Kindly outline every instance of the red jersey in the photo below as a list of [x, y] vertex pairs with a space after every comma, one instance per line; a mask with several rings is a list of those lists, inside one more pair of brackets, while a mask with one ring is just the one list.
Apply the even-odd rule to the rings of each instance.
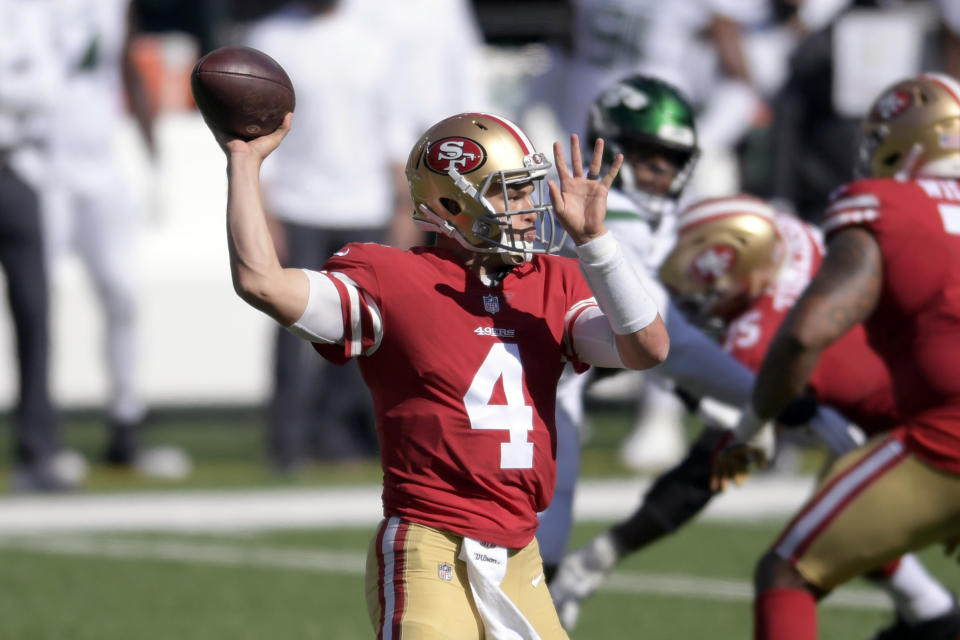
[[960, 186], [957, 181], [928, 179], [901, 182], [889, 178], [856, 181], [837, 190], [823, 223], [828, 234], [855, 225], [871, 230], [878, 244], [883, 259], [883, 278], [880, 302], [865, 324], [870, 343], [885, 361], [892, 376], [895, 395], [904, 428], [899, 435], [916, 455], [944, 470], [960, 474]]
[[537, 514], [549, 505], [556, 479], [555, 401], [557, 382], [567, 359], [583, 370], [570, 346], [569, 329], [580, 312], [596, 304], [575, 259], [536, 255], [532, 262], [515, 267], [498, 286], [487, 286], [454, 255], [438, 248], [417, 248], [407, 252], [376, 244], [349, 244], [326, 263], [325, 270], [337, 284], [347, 277], [362, 291], [358, 297], [339, 284], [346, 331], [345, 345], [313, 345], [323, 356], [339, 364], [358, 354], [360, 368], [374, 402], [384, 478], [384, 513], [509, 548], [521, 548], [532, 540], [537, 526]]
[[[819, 230], [791, 216], [779, 215], [776, 220], [777, 230], [784, 248], [784, 261], [774, 279], [762, 295], [745, 311], [730, 323], [724, 337], [724, 349], [755, 373], [759, 368], [779, 327], [822, 263], [824, 250]], [[865, 432], [872, 434], [891, 429], [897, 424], [895, 405], [889, 375], [883, 362], [868, 344], [864, 328], [858, 325], [822, 352], [809, 383], [817, 401], [831, 406], [859, 425]]]

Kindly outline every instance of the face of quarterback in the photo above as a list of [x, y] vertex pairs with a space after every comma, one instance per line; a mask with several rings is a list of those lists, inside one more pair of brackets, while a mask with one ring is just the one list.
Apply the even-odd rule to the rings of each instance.
[[508, 185], [505, 192], [497, 188], [487, 195], [487, 199], [494, 208], [497, 213], [505, 213], [509, 211], [519, 211], [526, 210], [525, 213], [505, 216], [504, 225], [509, 228], [509, 234], [515, 243], [525, 242], [532, 243], [536, 238], [536, 223], [538, 215], [534, 208], [533, 194], [535, 189], [532, 181]]
[[633, 144], [627, 150], [627, 165], [632, 169], [637, 189], [654, 195], [665, 196], [669, 194], [672, 185], [683, 165], [684, 155], [656, 145], [642, 144]]

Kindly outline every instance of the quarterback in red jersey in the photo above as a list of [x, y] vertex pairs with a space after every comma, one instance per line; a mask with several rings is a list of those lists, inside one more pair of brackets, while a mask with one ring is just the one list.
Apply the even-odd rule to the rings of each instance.
[[[960, 210], [960, 84], [944, 75], [925, 74], [896, 83], [877, 98], [865, 123], [859, 174], [869, 177], [844, 186], [834, 196], [823, 222], [830, 242], [824, 263], [778, 332], [761, 366], [753, 396], [736, 431], [741, 441], [723, 451], [718, 469], [729, 471], [748, 458], [744, 443], [807, 383], [821, 353], [858, 323], [863, 322], [870, 342], [890, 370], [900, 423], [893, 431], [844, 456], [831, 467], [819, 488], [757, 565], [754, 636], [760, 640], [811, 640], [817, 637], [816, 600], [836, 586], [907, 551], [960, 537], [960, 227], [957, 214]], [[906, 619], [889, 637], [958, 639], [960, 627], [932, 630]]]
[[[290, 114], [278, 132], [247, 142], [213, 131], [228, 158], [228, 237], [234, 286], [242, 298], [313, 344], [322, 356], [339, 363], [355, 357], [374, 400], [384, 476], [384, 518], [369, 548], [367, 568], [367, 603], [372, 625], [380, 638], [566, 638], [549, 597], [534, 536], [537, 512], [549, 504], [556, 474], [554, 413], [557, 382], [565, 362], [644, 369], [665, 359], [669, 341], [655, 305], [604, 224], [607, 192], [623, 160], [620, 156], [605, 175], [599, 175], [604, 142], [597, 140], [586, 176], [576, 136], [571, 136], [571, 165], [568, 169], [560, 144], [553, 145], [559, 184], [549, 183], [552, 206], [543, 198], [542, 185], [551, 164], [516, 125], [493, 114], [469, 113], [449, 117], [430, 128], [412, 149], [405, 171], [416, 208], [414, 219], [424, 228], [437, 232], [437, 245], [404, 251], [374, 244], [348, 244], [333, 255], [321, 272], [282, 268], [273, 249], [260, 201], [258, 175], [260, 164], [290, 130]], [[555, 219], [575, 242], [579, 260], [548, 255], [561, 239]]]

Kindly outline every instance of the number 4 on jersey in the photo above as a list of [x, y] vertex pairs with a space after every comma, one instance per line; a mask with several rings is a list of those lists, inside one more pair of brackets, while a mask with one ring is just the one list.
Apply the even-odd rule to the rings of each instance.
[[[505, 469], [526, 469], [533, 467], [533, 443], [527, 440], [527, 432], [533, 429], [532, 407], [525, 405], [523, 391], [523, 369], [517, 344], [494, 343], [476, 374], [464, 398], [464, 404], [473, 429], [509, 430], [509, 441], [501, 443], [500, 468]], [[496, 383], [501, 378], [507, 404], [489, 404]]]

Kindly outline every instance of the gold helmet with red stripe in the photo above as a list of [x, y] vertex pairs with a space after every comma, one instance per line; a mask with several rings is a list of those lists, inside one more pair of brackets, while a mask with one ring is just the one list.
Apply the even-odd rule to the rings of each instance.
[[[434, 125], [422, 135], [410, 153], [405, 170], [415, 208], [414, 219], [420, 228], [449, 236], [471, 251], [502, 254], [507, 262], [515, 264], [530, 260], [533, 253], [555, 253], [564, 240], [553, 218], [551, 205], [544, 199], [543, 180], [552, 165], [544, 154], [537, 152], [529, 139], [517, 125], [502, 117], [486, 113], [461, 113], [447, 118]], [[533, 208], [510, 210], [507, 197], [508, 211], [501, 213], [496, 211], [486, 197], [497, 190], [505, 195], [509, 185], [534, 184]], [[527, 242], [510, 234], [510, 216], [538, 213], [538, 236], [536, 242]]]
[[693, 315], [695, 320], [706, 322], [708, 318], [731, 319], [744, 310], [764, 289], [781, 263], [783, 253], [781, 239], [777, 229], [775, 209], [764, 201], [747, 195], [707, 199], [691, 204], [679, 214], [676, 243], [660, 268], [660, 279], [674, 296], [678, 306]]
[[874, 102], [864, 123], [856, 174], [862, 177], [892, 177], [903, 180], [918, 176], [947, 177], [960, 177], [960, 83], [948, 75], [936, 73], [925, 73], [898, 82], [884, 90]]

